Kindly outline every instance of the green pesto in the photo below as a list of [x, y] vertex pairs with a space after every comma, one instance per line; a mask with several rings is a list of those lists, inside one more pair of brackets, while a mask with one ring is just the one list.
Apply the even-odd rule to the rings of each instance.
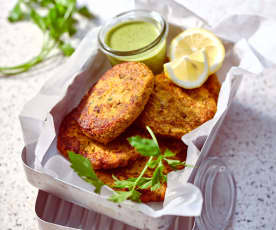
[[158, 36], [159, 32], [155, 25], [151, 23], [142, 21], [132, 21], [124, 23], [123, 23], [116, 26], [111, 29], [107, 34], [105, 38], [105, 41], [108, 46], [115, 50], [122, 51], [129, 51], [138, 49], [142, 48], [147, 45], [154, 41]]
[[[108, 46], [114, 50], [121, 51], [130, 51], [139, 49], [145, 47], [151, 43], [157, 38], [159, 34], [159, 30], [156, 25], [149, 22], [141, 21], [129, 21], [115, 26], [109, 30], [105, 37], [105, 42]], [[137, 61], [145, 63], [155, 73], [161, 72], [163, 69], [163, 65], [165, 57], [166, 51], [166, 43], [165, 39], [164, 39], [152, 48], [142, 53], [128, 56], [108, 56], [109, 59], [112, 65], [127, 61]]]

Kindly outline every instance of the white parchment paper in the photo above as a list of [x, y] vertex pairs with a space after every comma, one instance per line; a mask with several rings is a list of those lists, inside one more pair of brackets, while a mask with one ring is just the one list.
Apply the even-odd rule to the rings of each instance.
[[[276, 50], [276, 41], [271, 34], [271, 28], [276, 28], [276, 22], [256, 15], [231, 15], [215, 25], [207, 24], [205, 20], [187, 8], [179, 1], [168, 0], [160, 1], [149, 0], [131, 1], [109, 1], [105, 0], [97, 1], [81, 1], [89, 4], [91, 11], [95, 10], [100, 23], [118, 13], [132, 8], [149, 9], [160, 12], [170, 24], [168, 41], [182, 30], [189, 27], [203, 27], [213, 31], [222, 38], [226, 49], [226, 57], [223, 66], [217, 74], [222, 85], [218, 100], [217, 112], [214, 118], [181, 138], [188, 145], [187, 164], [196, 164], [200, 153], [195, 141], [200, 137], [208, 136], [214, 126], [227, 111], [239, 86], [242, 76], [250, 74], [258, 74], [276, 62], [276, 55], [272, 55]], [[35, 151], [36, 159], [32, 166], [37, 169], [54, 177], [69, 183], [91, 191], [93, 187], [80, 179], [71, 169], [69, 162], [60, 155], [56, 148], [56, 136], [61, 122], [66, 114], [76, 107], [84, 94], [110, 66], [103, 54], [98, 51], [97, 42], [97, 35], [99, 28], [95, 28], [88, 32], [76, 51], [43, 87], [37, 96], [25, 105], [20, 117], [27, 151]], [[169, 173], [168, 178], [168, 185], [164, 203], [147, 204], [138, 204], [128, 201], [124, 203], [152, 217], [159, 217], [164, 215], [197, 216], [201, 214], [202, 198], [200, 190], [195, 186], [187, 182], [192, 171], [191, 167], [180, 171]], [[105, 187], [102, 192], [101, 196], [108, 196], [112, 193], [109, 188]], [[204, 1], [202, 1], [201, 10], [204, 10]], [[269, 39], [264, 44], [264, 39]]]

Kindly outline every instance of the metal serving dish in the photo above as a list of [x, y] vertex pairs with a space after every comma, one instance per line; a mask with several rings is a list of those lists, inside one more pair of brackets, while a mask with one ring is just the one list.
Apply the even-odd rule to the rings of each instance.
[[[80, 230], [78, 229], [87, 230], [107, 230], [111, 229], [116, 230], [136, 230], [137, 228], [132, 227], [121, 222], [113, 219], [109, 217], [84, 208], [80, 206], [61, 199], [55, 196], [41, 190], [39, 190], [37, 197], [35, 209], [37, 217], [38, 224], [40, 230]], [[172, 226], [168, 230], [191, 230], [193, 226], [193, 218], [182, 217], [178, 217], [174, 219]]]
[[[151, 217], [124, 204], [119, 205], [108, 201], [102, 197], [96, 195], [88, 189], [87, 190], [60, 179], [54, 175], [48, 174], [34, 166], [36, 160], [43, 162], [44, 156], [35, 155], [35, 150], [36, 146], [41, 146], [38, 142], [43, 142], [47, 139], [47, 145], [43, 145], [43, 151], [52, 154], [51, 147], [55, 145], [54, 135], [50, 135], [46, 132], [40, 132], [47, 125], [52, 129], [59, 127], [58, 123], [62, 120], [62, 113], [67, 113], [79, 103], [80, 99], [88, 88], [97, 80], [97, 76], [104, 70], [104, 58], [101, 53], [95, 52], [97, 49], [97, 41], [95, 35], [97, 32], [97, 27], [87, 34], [73, 55], [63, 67], [62, 72], [58, 73], [59, 78], [54, 77], [50, 82], [43, 87], [38, 97], [28, 103], [20, 117], [26, 143], [28, 143], [22, 151], [22, 159], [27, 179], [32, 185], [63, 200], [82, 207], [85, 209], [100, 213], [141, 229], [164, 230], [169, 228], [175, 220], [175, 216], [164, 216], [156, 218]], [[191, 140], [191, 145], [201, 151], [196, 156], [197, 159], [196, 164], [191, 173], [184, 179], [193, 184], [198, 171], [204, 163], [218, 131], [227, 113], [227, 109], [217, 116], [218, 119], [212, 129], [208, 129], [208, 134], [202, 134], [195, 140]], [[229, 100], [223, 105], [228, 108], [241, 80], [241, 74], [239, 72], [230, 74], [230, 76], [225, 93], [229, 93]], [[228, 42], [226, 49], [230, 52], [233, 46], [232, 42]], [[40, 105], [44, 103], [39, 112], [34, 107]], [[237, 64], [228, 62], [228, 69]], [[226, 182], [232, 180], [227, 173]], [[178, 27], [169, 27], [176, 32]], [[120, 210], [120, 205], [124, 211], [124, 216]], [[62, 229], [75, 229], [68, 226]], [[204, 198], [206, 190], [202, 189]], [[59, 168], [61, 174], [65, 172]], [[209, 187], [213, 185], [211, 180]], [[54, 227], [49, 229], [60, 229]], [[66, 96], [62, 95], [67, 91]], [[58, 104], [55, 102], [58, 97]], [[56, 117], [52, 114], [59, 114]], [[53, 143], [49, 148], [49, 143]], [[79, 87], [83, 88], [80, 92]], [[203, 172], [201, 175], [206, 176]], [[39, 203], [40, 195], [37, 202]], [[208, 209], [211, 214], [212, 210]], [[205, 211], [205, 206], [202, 211]], [[88, 77], [88, 75], [94, 78]]]

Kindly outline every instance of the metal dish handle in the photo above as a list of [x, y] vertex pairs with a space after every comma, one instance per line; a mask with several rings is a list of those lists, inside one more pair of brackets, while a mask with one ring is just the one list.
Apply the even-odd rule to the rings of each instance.
[[193, 230], [225, 230], [231, 223], [235, 207], [236, 197], [236, 187], [234, 177], [232, 173], [223, 162], [222, 160], [216, 157], [211, 157], [204, 161], [203, 161], [198, 169], [194, 180], [194, 184], [199, 187], [202, 192], [204, 201], [201, 216], [195, 218]]

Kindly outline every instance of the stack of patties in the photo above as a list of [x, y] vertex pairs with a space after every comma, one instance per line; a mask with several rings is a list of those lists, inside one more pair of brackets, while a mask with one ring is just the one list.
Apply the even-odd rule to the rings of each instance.
[[[198, 89], [186, 90], [175, 85], [163, 74], [155, 76], [147, 66], [141, 63], [129, 62], [116, 65], [107, 71], [82, 99], [78, 107], [65, 117], [60, 127], [58, 138], [58, 149], [68, 159], [68, 150], [80, 154], [89, 159], [99, 178], [106, 184], [113, 187], [114, 183], [113, 175], [122, 180], [139, 176], [148, 160], [140, 154], [128, 143], [127, 138], [133, 136], [150, 137], [145, 127], [150, 126], [159, 140], [161, 152], [168, 148], [177, 155], [171, 159], [186, 161], [186, 147], [182, 142], [180, 137], [212, 118], [216, 111], [216, 103], [220, 85], [215, 75], [210, 76], [206, 83]], [[166, 183], [161, 188], [154, 191], [147, 189], [140, 190], [142, 202], [163, 201], [166, 189]], [[174, 170], [166, 164], [164, 174]], [[152, 177], [153, 171], [149, 169], [146, 173], [145, 177]]]

